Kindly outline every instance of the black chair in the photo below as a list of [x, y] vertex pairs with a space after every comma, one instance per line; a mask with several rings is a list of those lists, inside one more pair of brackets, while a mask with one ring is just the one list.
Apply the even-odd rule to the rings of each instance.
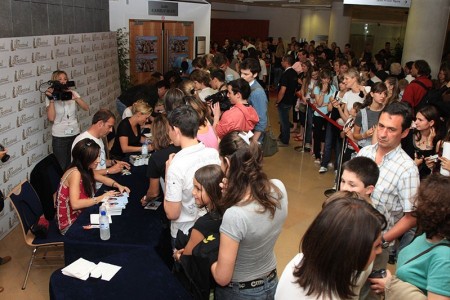
[[[51, 256], [46, 254], [50, 247], [60, 247], [59, 250], [63, 250], [62, 246], [64, 246], [64, 236], [60, 234], [56, 223], [54, 219], [49, 222], [48, 234], [46, 238], [39, 238], [34, 235], [30, 229], [32, 225], [38, 221], [43, 212], [40, 200], [34, 189], [28, 181], [23, 181], [10, 192], [9, 197], [18, 216], [23, 232], [24, 237], [26, 244], [34, 248], [31, 255], [26, 275], [23, 283], [22, 290], [26, 289], [27, 280], [35, 258], [41, 258], [48, 262], [50, 258], [59, 258], [62, 263], [54, 264], [45, 263], [40, 266], [56, 266], [63, 265], [64, 260], [64, 256], [62, 252], [58, 255]], [[42, 248], [46, 250], [42, 256], [37, 257], [37, 251]]]
[[53, 195], [58, 189], [61, 178], [64, 173], [54, 154], [52, 153], [46, 157], [39, 162], [33, 169], [30, 175], [30, 182], [34, 189], [38, 195], [41, 202], [44, 213], [47, 220], [53, 220], [55, 215], [55, 211], [54, 200]]

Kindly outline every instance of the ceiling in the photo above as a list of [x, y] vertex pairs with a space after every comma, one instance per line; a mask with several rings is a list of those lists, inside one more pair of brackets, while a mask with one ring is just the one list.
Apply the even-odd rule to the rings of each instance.
[[[407, 8], [386, 7], [378, 6], [350, 5], [345, 5], [347, 13], [349, 13], [354, 21], [361, 20], [373, 20], [378, 22], [401, 23], [406, 22], [408, 12]], [[331, 9], [332, 2], [337, 1], [342, 2], [342, 0], [279, 0], [275, 1], [263, 0], [206, 0], [212, 4], [212, 9], [214, 12], [214, 3], [224, 3], [234, 5], [257, 6], [262, 7], [295, 8], [300, 9], [304, 8], [315, 9]]]
[[269, 7], [298, 7], [296, 8], [314, 7], [318, 8], [322, 7], [331, 7], [332, 0], [274, 0], [276, 1], [270, 0], [212, 0], [208, 0], [208, 2], [213, 3], [224, 3], [238, 5], [258, 6]]

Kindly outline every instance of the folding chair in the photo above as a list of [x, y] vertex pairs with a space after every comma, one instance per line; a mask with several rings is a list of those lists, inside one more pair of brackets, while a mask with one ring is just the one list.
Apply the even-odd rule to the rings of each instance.
[[[46, 255], [50, 247], [60, 247], [64, 246], [64, 236], [60, 234], [56, 223], [54, 219], [49, 222], [48, 234], [46, 238], [39, 238], [34, 235], [30, 229], [33, 224], [35, 224], [43, 213], [42, 205], [38, 196], [32, 186], [28, 181], [23, 181], [10, 192], [9, 197], [18, 216], [23, 232], [24, 237], [26, 244], [34, 248], [31, 255], [28, 267], [23, 284], [22, 289], [23, 291], [26, 287], [28, 277], [35, 258], [41, 258], [48, 261], [47, 258], [64, 258], [63, 254], [54, 256]], [[36, 252], [42, 248], [46, 250], [42, 256], [38, 257]], [[59, 266], [61, 264], [45, 264], [45, 266]], [[40, 265], [35, 264], [36, 267]]]

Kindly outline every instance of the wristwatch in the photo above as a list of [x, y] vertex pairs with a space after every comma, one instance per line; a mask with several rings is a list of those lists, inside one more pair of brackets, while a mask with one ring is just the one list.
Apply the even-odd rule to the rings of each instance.
[[383, 234], [381, 238], [382, 243], [381, 245], [382, 249], [385, 249], [389, 247], [390, 244], [391, 243], [385, 240]]

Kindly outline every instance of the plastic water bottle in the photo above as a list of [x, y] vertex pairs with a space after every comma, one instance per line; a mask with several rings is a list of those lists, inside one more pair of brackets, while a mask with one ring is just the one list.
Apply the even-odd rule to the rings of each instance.
[[100, 229], [100, 236], [101, 240], [109, 240], [110, 238], [110, 233], [109, 220], [106, 211], [101, 211], [99, 219]]
[[142, 145], [142, 147], [141, 154], [143, 155], [147, 155], [148, 153], [148, 143], [147, 138]]

